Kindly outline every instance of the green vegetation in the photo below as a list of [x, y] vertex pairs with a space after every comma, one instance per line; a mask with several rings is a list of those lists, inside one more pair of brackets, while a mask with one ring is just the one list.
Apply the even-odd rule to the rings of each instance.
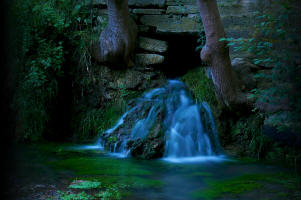
[[62, 200], [92, 200], [93, 198], [92, 196], [84, 192], [76, 193], [71, 193], [58, 191], [59, 197]]
[[300, 50], [298, 44], [297, 26], [293, 19], [295, 19], [292, 1], [279, 1], [278, 3], [280, 7], [277, 13], [257, 13], [256, 21], [258, 22], [255, 26], [255, 31], [252, 37], [248, 39], [240, 38], [236, 39], [232, 38], [221, 38], [220, 41], [229, 41], [228, 45], [234, 47], [234, 51], [239, 51], [248, 52], [253, 59], [254, 64], [268, 68], [269, 70], [262, 70], [253, 77], [259, 80], [264, 80], [268, 85], [264, 87], [259, 87], [251, 90], [250, 92], [254, 94], [248, 98], [255, 99], [258, 104], [262, 104], [266, 103], [290, 108], [290, 111], [284, 111], [288, 109], [281, 109], [277, 111], [268, 111], [267, 115], [273, 115], [272, 123], [279, 131], [289, 129], [299, 133], [300, 127], [301, 106], [300, 101], [301, 97], [299, 92], [296, 92], [301, 85], [299, 76], [300, 74], [300, 68], [297, 64]]
[[143, 169], [127, 160], [123, 160], [122, 166], [119, 160], [112, 158], [106, 157], [108, 158], [86, 157], [75, 157], [58, 161], [50, 162], [49, 164], [57, 168], [62, 169], [74, 171], [78, 175], [97, 175], [116, 176], [121, 175], [125, 176], [129, 176], [150, 175], [151, 173], [147, 170]]
[[236, 195], [245, 193], [260, 188], [264, 188], [265, 183], [276, 184], [281, 186], [286, 189], [297, 189], [296, 180], [294, 177], [288, 174], [280, 173], [271, 173], [269, 174], [247, 174], [233, 178], [218, 181], [213, 179], [206, 179], [207, 185], [208, 183], [209, 188], [201, 191], [197, 191], [193, 193], [193, 196], [197, 198], [202, 198], [206, 200], [209, 200], [229, 195], [230, 197], [234, 197]]
[[76, 132], [77, 139], [81, 140], [92, 138], [103, 132], [114, 125], [122, 114], [120, 109], [117, 106], [113, 105], [108, 105], [104, 108], [94, 108], [84, 111], [76, 118], [74, 118], [73, 123], [74, 128]]
[[261, 116], [257, 114], [253, 114], [253, 115], [246, 117], [242, 117], [237, 121], [233, 124], [231, 126], [231, 134], [232, 140], [238, 142], [245, 148], [244, 151], [249, 153], [248, 154], [248, 155], [256, 158], [259, 160], [263, 158], [266, 158], [267, 154], [272, 150], [273, 150], [273, 145], [270, 140], [265, 136], [262, 134], [261, 129], [264, 120]]
[[106, 188], [101, 191], [96, 192], [92, 192], [88, 194], [87, 192], [81, 192], [77, 193], [71, 192], [64, 192], [58, 191], [58, 198], [61, 200], [93, 200], [97, 199], [102, 200], [120, 200], [122, 196], [122, 194], [116, 186], [111, 186], [107, 188]]
[[213, 175], [211, 173], [205, 172], [196, 172], [191, 174], [190, 175], [190, 176], [194, 176], [205, 177], [210, 177]]
[[222, 109], [221, 105], [216, 97], [215, 92], [215, 88], [211, 79], [207, 77], [205, 67], [198, 67], [200, 68], [193, 69], [184, 75], [181, 79], [187, 86], [192, 93], [197, 102], [202, 102], [204, 101], [208, 103], [212, 112], [213, 115], [216, 122], [217, 129], [220, 135], [222, 135], [226, 132], [224, 127], [225, 126], [221, 124], [225, 122], [225, 119], [223, 119], [223, 122], [219, 121], [220, 116]]
[[[124, 185], [131, 188], [139, 188], [160, 187], [164, 184], [161, 181], [150, 178], [152, 174], [149, 170], [144, 169], [133, 161], [131, 160], [118, 159], [109, 157], [105, 157], [101, 156], [93, 157], [89, 156], [89, 154], [81, 154], [75, 150], [69, 150], [63, 147], [62, 148], [64, 153], [58, 154], [64, 158], [53, 161], [46, 163], [58, 170], [68, 170], [75, 172], [77, 179], [71, 183], [69, 187], [82, 189], [87, 188], [97, 187], [101, 186], [106, 187], [117, 184], [116, 186], [120, 187]], [[43, 149], [51, 152], [56, 153], [59, 148], [55, 145], [53, 150], [51, 146], [49, 147], [43, 147]], [[69, 156], [68, 160], [64, 157]]]
[[[46, 144], [34, 146], [41, 152], [43, 152], [43, 156], [40, 156], [40, 160], [57, 171], [65, 171], [74, 172], [74, 177], [65, 191], [58, 191], [58, 199], [76, 199], [80, 200], [99, 199], [106, 199], [115, 200], [120, 199], [125, 196], [129, 195], [131, 190], [135, 189], [158, 188], [162, 187], [164, 184], [162, 181], [154, 179], [151, 171], [145, 169], [144, 166], [138, 164], [135, 160], [126, 159], [118, 159], [110, 157], [106, 157], [98, 152], [91, 150], [87, 151], [79, 150], [67, 144]], [[45, 161], [47, 158], [55, 156], [56, 159], [49, 161]], [[57, 199], [53, 197], [52, 199]]]
[[[20, 123], [20, 134], [18, 139], [23, 140], [36, 141], [41, 139], [46, 130], [47, 124], [54, 118], [51, 115], [58, 103], [61, 84], [69, 84], [65, 82], [70, 78], [77, 67], [86, 64], [89, 56], [88, 47], [103, 27], [104, 24], [95, 25], [96, 16], [92, 10], [79, 1], [65, 0], [49, 0], [45, 1], [37, 0], [29, 0], [25, 2], [17, 1], [14, 6], [13, 11], [15, 15], [16, 27], [16, 49], [17, 55], [16, 60], [18, 65], [20, 66], [18, 74], [18, 86], [14, 106], [18, 113], [18, 120]], [[92, 29], [92, 25], [96, 26], [98, 30]]]
[[181, 80], [186, 84], [193, 94], [197, 100], [201, 102], [204, 101], [208, 102], [211, 108], [213, 109], [217, 109], [218, 105], [219, 105], [215, 95], [214, 88], [214, 86], [212, 82], [206, 75], [205, 68], [201, 67], [189, 71], [188, 73], [183, 76]]

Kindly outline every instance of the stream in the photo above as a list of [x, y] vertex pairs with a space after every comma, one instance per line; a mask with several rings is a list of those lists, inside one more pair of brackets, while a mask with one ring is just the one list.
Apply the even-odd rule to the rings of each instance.
[[[149, 160], [136, 159], [128, 157], [126, 158], [121, 158], [94, 145], [44, 144], [45, 145], [27, 146], [18, 147], [17, 155], [17, 163], [18, 169], [12, 178], [14, 186], [10, 192], [16, 196], [15, 199], [46, 199], [63, 200], [67, 198], [62, 198], [60, 191], [64, 191], [69, 194], [82, 192], [82, 190], [72, 190], [68, 187], [73, 180], [96, 180], [101, 182], [100, 192], [105, 188], [115, 187], [121, 192], [121, 199], [130, 200], [189, 200], [202, 199], [206, 200], [215, 199], [251, 200], [252, 199], [266, 200], [299, 199], [299, 195], [296, 181], [291, 170], [275, 165], [259, 163], [247, 161], [237, 161], [229, 158], [197, 160], [177, 163], [164, 160], [165, 159]], [[92, 189], [90, 190], [83, 190], [88, 194], [93, 194], [98, 190]], [[69, 198], [70, 199], [102, 199], [100, 198]]]
[[[19, 145], [16, 151], [16, 170], [11, 178], [13, 187], [7, 192], [19, 199], [26, 200], [32, 199], [75, 200], [109, 199], [116, 200], [120, 199], [129, 200], [211, 200], [215, 199], [226, 200], [269, 200], [296, 199], [300, 198], [300, 185], [292, 170], [272, 164], [257, 163], [249, 160], [236, 160], [225, 155], [220, 146], [214, 120], [209, 105], [205, 102], [198, 103], [194, 102], [188, 90], [182, 82], [173, 80], [168, 82], [165, 86], [149, 91], [135, 101], [112, 128], [108, 129], [94, 144], [53, 144]], [[147, 155], [154, 159], [140, 159]]]

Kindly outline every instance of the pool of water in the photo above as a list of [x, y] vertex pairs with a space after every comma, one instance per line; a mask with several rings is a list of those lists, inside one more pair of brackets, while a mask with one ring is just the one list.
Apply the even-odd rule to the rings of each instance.
[[[138, 160], [133, 158], [128, 158], [104, 152], [102, 148], [92, 145], [85, 146], [79, 145], [75, 146], [65, 145], [61, 146], [57, 145], [39, 145], [34, 147], [21, 147], [17, 153], [17, 170], [13, 177], [16, 182], [15, 187], [11, 189], [11, 192], [18, 191], [18, 199], [59, 199], [58, 191], [81, 192], [77, 190], [71, 190], [68, 187], [73, 180], [92, 180], [101, 182], [102, 186], [99, 190], [101, 191], [114, 185], [121, 193], [121, 199], [134, 200], [189, 200], [202, 199], [206, 200], [215, 199], [260, 199], [264, 200], [271, 199], [297, 199], [298, 197], [296, 180], [289, 169], [283, 168], [275, 165], [271, 165], [248, 162], [242, 162], [225, 156], [215, 157], [199, 157], [179, 159]], [[95, 190], [84, 190], [88, 193], [93, 193]]]

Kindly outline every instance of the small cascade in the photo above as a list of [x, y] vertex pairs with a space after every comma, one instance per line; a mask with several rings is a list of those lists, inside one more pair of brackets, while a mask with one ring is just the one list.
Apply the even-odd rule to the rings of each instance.
[[[141, 154], [149, 151], [144, 148], [150, 148], [159, 146], [161, 138], [164, 143], [163, 148], [151, 149], [152, 152], [163, 149], [162, 155], [166, 160], [183, 159], [187, 159], [199, 157], [205, 157], [215, 159], [217, 155], [221, 155], [221, 149], [219, 144], [217, 132], [212, 114], [209, 106], [205, 101], [199, 104], [194, 102], [189, 92], [184, 83], [176, 80], [170, 80], [164, 87], [154, 89], [146, 93], [141, 97], [137, 99], [133, 105], [120, 119], [113, 128], [107, 130], [103, 135], [104, 146], [112, 152], [123, 157], [132, 154]], [[152, 143], [154, 141], [159, 141], [156, 143]], [[149, 146], [147, 142], [151, 143]]]

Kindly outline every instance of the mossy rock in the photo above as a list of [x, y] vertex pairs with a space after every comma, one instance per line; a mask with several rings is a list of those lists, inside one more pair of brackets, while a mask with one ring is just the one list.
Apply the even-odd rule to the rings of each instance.
[[198, 67], [187, 72], [181, 79], [187, 86], [193, 95], [196, 101], [198, 102], [202, 102], [204, 101], [208, 103], [212, 112], [216, 125], [219, 135], [225, 135], [223, 134], [227, 131], [223, 129], [223, 128], [221, 124], [224, 122], [220, 120], [220, 118], [223, 108], [216, 97], [215, 91], [215, 87], [211, 79], [207, 77], [206, 72], [204, 67]]
[[97, 181], [80, 180], [79, 180], [74, 180], [74, 182], [73, 180], [69, 186], [69, 188], [74, 189], [92, 189], [99, 188], [101, 186], [101, 182]]

